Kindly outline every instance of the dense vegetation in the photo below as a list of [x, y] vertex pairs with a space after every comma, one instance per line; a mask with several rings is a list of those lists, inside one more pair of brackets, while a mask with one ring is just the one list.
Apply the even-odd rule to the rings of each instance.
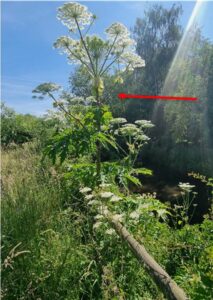
[[[54, 45], [64, 52], [72, 63], [81, 63], [70, 78], [70, 91], [65, 91], [55, 83], [44, 83], [35, 88], [34, 93], [40, 98], [50, 97], [53, 101], [54, 110], [44, 117], [17, 114], [3, 104], [2, 111], [2, 298], [6, 299], [164, 299], [164, 295], [116, 232], [107, 217], [108, 212], [127, 228], [131, 233], [184, 290], [190, 299], [212, 299], [213, 268], [212, 219], [212, 193], [213, 181], [211, 177], [213, 144], [212, 129], [213, 110], [212, 77], [213, 45], [203, 38], [198, 28], [193, 35], [194, 44], [189, 54], [186, 50], [176, 66], [178, 74], [184, 69], [185, 80], [181, 82], [172, 74], [174, 93], [199, 96], [200, 102], [195, 109], [192, 103], [168, 103], [160, 105], [156, 103], [132, 102], [118, 103], [116, 94], [121, 91], [149, 94], [158, 94], [167, 87], [164, 83], [182, 35], [179, 19], [181, 6], [173, 6], [169, 11], [160, 6], [153, 6], [146, 12], [143, 20], [138, 19], [133, 30], [136, 48], [125, 25], [113, 23], [107, 30], [108, 38], [104, 40], [97, 36], [88, 36], [88, 29], [84, 30], [86, 24], [90, 28], [96, 19], [83, 5], [68, 3], [59, 8], [59, 17], [68, 27], [70, 32], [79, 33], [79, 40], [61, 36]], [[172, 175], [177, 187], [175, 198], [159, 200], [152, 187], [145, 193], [143, 189], [143, 182], [151, 182], [157, 169], [165, 180], [165, 174]]]

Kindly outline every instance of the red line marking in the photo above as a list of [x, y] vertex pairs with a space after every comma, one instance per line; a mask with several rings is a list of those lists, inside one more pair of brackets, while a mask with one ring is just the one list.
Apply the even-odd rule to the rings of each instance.
[[168, 100], [173, 101], [177, 100], [184, 101], [194, 101], [199, 100], [195, 97], [186, 97], [172, 96], [168, 96], [156, 95], [158, 96], [150, 95], [139, 95], [129, 94], [121, 93], [117, 95], [120, 100], [130, 99], [128, 98], [145, 99], [149, 99], [156, 100], [154, 99]]

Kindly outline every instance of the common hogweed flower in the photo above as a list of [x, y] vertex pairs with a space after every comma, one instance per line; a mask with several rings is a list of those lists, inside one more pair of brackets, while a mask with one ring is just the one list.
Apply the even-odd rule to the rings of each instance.
[[150, 128], [154, 127], [154, 124], [151, 123], [151, 121], [145, 120], [137, 120], [136, 122], [135, 120], [135, 124], [136, 124], [143, 128]]
[[128, 127], [137, 128], [134, 124], [130, 123], [128, 123], [122, 126], [123, 127]]
[[111, 186], [111, 184], [103, 183], [98, 186], [101, 188], [107, 188]]
[[45, 121], [52, 120], [54, 119], [60, 121], [60, 122], [65, 123], [67, 122], [67, 118], [66, 120], [64, 113], [60, 112], [61, 111], [47, 110], [47, 114], [45, 114]]
[[157, 195], [156, 192], [152, 192], [154, 193], [143, 193], [139, 196], [135, 197], [137, 198], [137, 200], [141, 201], [139, 200], [155, 199], [156, 199]]
[[59, 49], [61, 54], [67, 54], [69, 61], [76, 64], [80, 64], [81, 62], [88, 63], [89, 63], [89, 60], [86, 52], [80, 41], [78, 41], [66, 36], [61, 36], [63, 37], [59, 37], [53, 45], [55, 49], [56, 48]]
[[88, 203], [88, 205], [92, 206], [98, 204], [98, 201], [96, 200], [90, 200]]
[[61, 89], [61, 86], [51, 82], [47, 82], [49, 83], [43, 83], [37, 86], [32, 92], [34, 93], [38, 93], [43, 95], [44, 96], [50, 93], [52, 93]]
[[56, 48], [61, 49], [62, 54], [63, 53], [68, 53], [69, 55], [69, 49], [74, 48], [77, 46], [77, 41], [67, 36], [62, 36], [60, 37], [54, 42], [53, 47]]
[[127, 122], [128, 121], [124, 118], [112, 118], [114, 119], [110, 120], [110, 124], [112, 125], [119, 124], [123, 124]]
[[91, 24], [92, 20], [94, 17], [92, 13], [87, 10], [89, 9], [85, 6], [75, 2], [71, 2], [65, 4], [58, 9], [58, 14], [57, 16], [60, 21], [69, 28], [70, 31], [75, 32], [77, 29], [77, 21], [79, 25], [82, 30], [85, 26]]
[[129, 32], [125, 25], [121, 24], [123, 23], [116, 22], [116, 23], [111, 24], [109, 28], [106, 29], [106, 32], [108, 36], [110, 39], [114, 39], [116, 35], [117, 36], [127, 37], [129, 36]]
[[116, 233], [114, 229], [107, 229], [105, 233], [109, 235], [112, 235]]
[[111, 40], [115, 40], [116, 38], [116, 42], [114, 46], [113, 51], [114, 55], [117, 52], [121, 52], [125, 49], [129, 48], [133, 48], [135, 45], [136, 44], [134, 40], [129, 37], [130, 35], [129, 31], [126, 26], [121, 23], [117, 22], [115, 23], [114, 23], [107, 29], [106, 30], [107, 35], [110, 41]]
[[71, 105], [81, 105], [85, 103], [84, 98], [82, 97], [74, 97], [70, 99], [69, 102]]
[[80, 40], [75, 40], [65, 36], [61, 37], [55, 42], [54, 46], [62, 50], [62, 52], [67, 54], [69, 59], [72, 63], [81, 64], [87, 67], [90, 75], [94, 76], [95, 71], [93, 64], [100, 66], [100, 70], [95, 70], [101, 75], [111, 68], [110, 58], [116, 63], [120, 63], [123, 71], [127, 69], [131, 71], [137, 68], [146, 66], [143, 59], [135, 53], [135, 46], [136, 44], [134, 40], [130, 38], [130, 33], [126, 26], [120, 23], [113, 23], [106, 31], [108, 39], [104, 40], [96, 35], [90, 36], [86, 34], [83, 36], [81, 31], [87, 26], [89, 31], [90, 25], [94, 22], [95, 17], [92, 13], [88, 11], [87, 7], [78, 3], [71, 2], [65, 4], [58, 9], [58, 14], [57, 16], [60, 21], [69, 28], [70, 32], [74, 33], [78, 31], [80, 35]]
[[125, 66], [123, 70], [123, 71], [128, 70], [128, 71], [132, 71], [136, 68], [144, 67], [145, 65], [145, 61], [138, 55], [132, 52], [126, 52], [122, 54], [119, 60], [121, 64], [124, 64]]
[[88, 195], [86, 195], [85, 198], [86, 200], [90, 200], [94, 198], [94, 195], [90, 194]]
[[88, 187], [83, 187], [85, 188], [81, 188], [80, 191], [82, 194], [86, 194], [92, 191], [92, 189]]
[[132, 219], [138, 220], [140, 216], [139, 212], [137, 211], [132, 211], [134, 212], [130, 213], [129, 217]]
[[94, 96], [90, 96], [86, 98], [87, 105], [88, 103], [89, 105], [93, 103], [97, 103], [97, 101]]
[[180, 190], [183, 190], [185, 192], [191, 192], [192, 190], [195, 186], [196, 185], [191, 185], [188, 183], [184, 183], [180, 182], [178, 186], [182, 189]]
[[150, 140], [151, 139], [147, 136], [143, 134], [140, 134], [136, 136], [135, 139], [140, 142], [144, 142], [143, 141], [145, 142]]
[[104, 218], [104, 216], [100, 214], [96, 215], [94, 218], [95, 220], [99, 220]]
[[93, 225], [93, 229], [96, 229], [100, 227], [103, 223], [99, 221], [97, 222]]
[[103, 199], [110, 199], [114, 194], [110, 192], [102, 192], [101, 194], [100, 192], [100, 197]]
[[140, 133], [139, 127], [138, 129], [134, 124], [128, 124], [121, 127], [123, 128], [120, 128], [119, 133], [124, 136], [134, 136]]
[[114, 194], [110, 200], [110, 202], [115, 203], [115, 202], [119, 202], [121, 199], [121, 198], [115, 195]]

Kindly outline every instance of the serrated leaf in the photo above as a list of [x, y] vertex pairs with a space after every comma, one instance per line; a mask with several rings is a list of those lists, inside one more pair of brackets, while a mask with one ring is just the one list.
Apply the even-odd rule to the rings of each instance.
[[129, 174], [125, 174], [125, 178], [129, 180], [131, 182], [138, 186], [141, 186], [141, 183], [139, 179]]
[[97, 137], [98, 139], [102, 144], [106, 146], [106, 144], [108, 144], [112, 146], [113, 148], [117, 150], [117, 146], [114, 140], [113, 140], [104, 134], [100, 132], [99, 132]]
[[136, 169], [132, 169], [134, 170], [130, 173], [135, 174], [137, 174], [150, 175], [150, 176], [154, 174], [153, 173], [152, 170], [145, 168], [140, 168]]

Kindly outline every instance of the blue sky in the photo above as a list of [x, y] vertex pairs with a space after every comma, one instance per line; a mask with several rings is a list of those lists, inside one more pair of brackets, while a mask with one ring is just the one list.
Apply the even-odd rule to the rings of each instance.
[[[66, 87], [68, 78], [72, 70], [72, 66], [67, 64], [66, 57], [58, 54], [58, 51], [53, 49], [52, 44], [58, 37], [67, 33], [66, 27], [61, 24], [56, 18], [56, 9], [64, 3], [56, 1], [49, 2], [45, 1], [22, 1], [18, 2], [14, 1], [4, 1], [2, 4], [2, 99], [9, 106], [21, 113], [29, 113], [38, 115], [42, 114], [51, 107], [51, 102], [47, 100], [41, 101], [32, 99], [32, 89], [40, 83], [50, 81], [60, 84]], [[124, 23], [128, 28], [133, 27], [137, 17], [143, 17], [144, 9], [157, 2], [145, 2], [141, 1], [135, 2], [115, 2], [83, 2], [88, 8], [99, 17], [94, 27], [93, 32], [100, 34], [113, 22], [118, 21]], [[213, 28], [211, 25], [213, 17], [213, 2], [206, 2], [200, 23], [204, 35], [213, 41]], [[181, 24], [185, 27], [191, 15], [195, 2], [181, 2], [183, 7], [183, 15], [181, 19]], [[164, 6], [168, 8], [175, 2], [171, 1], [161, 2]]]

